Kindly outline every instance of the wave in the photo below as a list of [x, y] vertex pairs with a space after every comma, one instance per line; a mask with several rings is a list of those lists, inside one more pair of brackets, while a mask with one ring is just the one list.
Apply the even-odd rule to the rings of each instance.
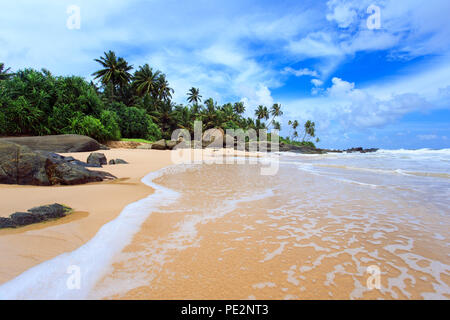
[[[194, 166], [184, 164], [167, 167], [149, 174], [140, 181], [153, 188], [155, 192], [148, 197], [126, 206], [117, 218], [102, 226], [96, 235], [89, 241], [79, 248], [69, 253], [65, 253], [38, 265], [26, 271], [17, 277], [0, 286], [0, 300], [33, 299], [45, 300], [60, 299], [86, 299], [98, 280], [104, 275], [114, 256], [122, 251], [125, 246], [131, 242], [133, 237], [143, 223], [150, 215], [154, 211], [163, 204], [167, 205], [174, 202], [180, 196], [177, 192], [154, 183], [153, 180], [167, 174], [182, 172]], [[70, 276], [70, 270], [74, 266], [80, 271], [81, 279], [80, 289], [69, 289], [67, 282]]]

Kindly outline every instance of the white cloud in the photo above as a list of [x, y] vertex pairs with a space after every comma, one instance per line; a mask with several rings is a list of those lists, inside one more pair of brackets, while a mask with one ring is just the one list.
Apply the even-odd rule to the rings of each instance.
[[434, 140], [440, 138], [436, 135], [432, 134], [427, 134], [425, 135], [417, 135], [417, 139], [418, 138], [421, 140]]
[[327, 5], [330, 11], [326, 16], [327, 20], [336, 22], [340, 28], [346, 28], [350, 26], [350, 25], [354, 23], [357, 17], [357, 11], [355, 7], [353, 2], [349, 1], [335, 0], [327, 1]]
[[322, 81], [318, 79], [312, 79], [311, 82], [315, 87], [319, 87], [323, 85], [323, 81]]
[[290, 67], [285, 67], [282, 72], [284, 74], [291, 74], [297, 77], [306, 76], [317, 77], [319, 76], [317, 72], [318, 71], [308, 69], [308, 68], [299, 69], [297, 70]]

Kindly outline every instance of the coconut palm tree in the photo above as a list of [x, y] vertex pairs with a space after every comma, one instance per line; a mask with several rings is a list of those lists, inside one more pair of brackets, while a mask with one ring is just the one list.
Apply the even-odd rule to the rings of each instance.
[[237, 113], [239, 115], [243, 114], [245, 111], [245, 107], [243, 102], [236, 102], [234, 105], [234, 109], [235, 113]]
[[255, 116], [260, 120], [263, 119], [268, 120], [269, 118], [269, 112], [267, 108], [267, 107], [261, 105], [260, 104], [255, 112]]
[[5, 80], [10, 78], [14, 74], [10, 73], [11, 68], [6, 68], [5, 70], [5, 67], [4, 63], [0, 63], [0, 80]]
[[158, 80], [162, 73], [158, 70], [154, 72], [152, 68], [147, 64], [143, 65], [138, 68], [140, 69], [135, 72], [132, 85], [136, 92], [139, 96], [152, 95], [154, 98], [158, 87]]
[[315, 123], [309, 120], [305, 122], [304, 129], [304, 135], [302, 141], [305, 141], [305, 139], [308, 135], [309, 139], [308, 140], [315, 137]]
[[277, 103], [275, 105], [274, 103], [271, 109], [270, 114], [272, 115], [272, 119], [269, 125], [269, 126], [273, 124], [276, 117], [279, 117], [283, 115], [283, 113], [281, 109], [281, 105]]
[[157, 88], [158, 94], [158, 98], [163, 101], [167, 102], [171, 100], [173, 92], [175, 91], [171, 88], [170, 89], [169, 83], [166, 78], [164, 74], [161, 74], [157, 81], [158, 83]]
[[281, 129], [281, 124], [279, 122], [275, 121], [273, 121], [273, 128], [276, 130], [280, 131]]
[[104, 57], [100, 57], [100, 59], [93, 60], [97, 62], [104, 68], [97, 71], [92, 74], [96, 79], [100, 79], [105, 88], [108, 84], [112, 84], [111, 88], [112, 94], [116, 94], [117, 87], [121, 87], [129, 83], [132, 77], [129, 71], [132, 71], [132, 66], [128, 65], [125, 59], [116, 56], [115, 52], [111, 51], [107, 52], [104, 52]]
[[197, 88], [192, 87], [187, 94], [188, 95], [188, 99], [186, 100], [190, 103], [193, 103], [194, 105], [198, 105], [199, 101], [200, 103], [201, 101], [202, 96], [199, 93], [199, 89]]

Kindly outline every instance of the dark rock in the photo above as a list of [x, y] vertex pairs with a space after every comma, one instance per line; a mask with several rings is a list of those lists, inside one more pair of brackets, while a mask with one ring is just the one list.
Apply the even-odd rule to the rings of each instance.
[[80, 184], [103, 181], [105, 179], [114, 179], [115, 177], [105, 172], [91, 171], [73, 161], [66, 161], [65, 157], [53, 153], [33, 151], [27, 147], [3, 141], [0, 141], [0, 183], [5, 184], [34, 185], [39, 185], [46, 186], [58, 184], [67, 185]]
[[98, 166], [106, 165], [107, 164], [107, 160], [106, 156], [102, 153], [92, 153], [88, 156], [87, 160], [87, 164]]
[[109, 165], [125, 164], [127, 164], [129, 163], [124, 160], [120, 159], [112, 159], [109, 161]]
[[41, 215], [27, 212], [17, 212], [19, 213], [15, 213], [10, 216], [11, 221], [17, 226], [23, 226], [36, 223], [42, 222], [44, 219]]
[[359, 147], [357, 148], [353, 148], [345, 150], [345, 152], [350, 153], [369, 153], [376, 152], [380, 149], [375, 148], [367, 149], [361, 148], [363, 147]]
[[55, 204], [37, 207], [27, 210], [31, 213], [43, 217], [45, 220], [59, 218], [66, 216], [66, 212], [67, 213], [71, 211], [71, 209], [67, 207], [60, 204]]
[[18, 226], [9, 218], [0, 217], [0, 229], [5, 228], [15, 228]]
[[5, 138], [1, 138], [0, 141], [4, 141], [13, 143], [28, 147], [32, 150], [37, 151], [37, 150], [42, 151], [62, 153], [75, 152], [87, 152], [101, 150], [107, 150], [108, 148], [89, 137], [80, 135], [52, 135], [48, 136], [22, 137]]
[[160, 140], [156, 142], [151, 145], [151, 149], [160, 150], [166, 150], [167, 148], [166, 140], [162, 139], [163, 140]]
[[63, 217], [73, 209], [59, 204], [53, 204], [49, 205], [37, 207], [31, 209], [26, 212], [19, 212], [11, 214], [9, 218], [0, 218], [0, 229], [5, 228], [14, 228], [28, 225], [45, 221], [49, 220]]

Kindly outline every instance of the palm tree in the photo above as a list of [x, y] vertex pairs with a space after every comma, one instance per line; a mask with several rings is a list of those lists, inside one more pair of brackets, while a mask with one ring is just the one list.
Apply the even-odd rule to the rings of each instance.
[[296, 130], [299, 125], [299, 122], [296, 120], [293, 121], [289, 120], [288, 123], [288, 125], [292, 126], [293, 131], [294, 130], [293, 134], [292, 139], [293, 140], [298, 137], [298, 133], [297, 130]]
[[269, 126], [273, 124], [276, 117], [279, 117], [283, 115], [283, 113], [281, 109], [281, 105], [277, 103], [275, 104], [273, 104], [273, 105], [270, 112], [273, 118], [272, 119], [269, 125]]
[[0, 63], [0, 80], [6, 80], [10, 78], [10, 77], [14, 75], [11, 73], [9, 73], [11, 69], [12, 68], [6, 68], [5, 70], [5, 67], [4, 63]]
[[267, 107], [261, 105], [260, 104], [255, 112], [255, 117], [256, 115], [259, 120], [263, 119], [268, 120], [269, 118], [269, 112], [267, 108]]
[[281, 124], [279, 122], [275, 121], [273, 121], [273, 128], [276, 130], [280, 131], [281, 129]]
[[174, 90], [173, 89], [169, 87], [169, 84], [164, 74], [161, 74], [157, 82], [158, 82], [157, 86], [158, 96], [159, 99], [166, 102], [170, 101], [174, 92]]
[[105, 87], [109, 84], [112, 84], [111, 91], [112, 89], [112, 94], [115, 94], [117, 87], [121, 87], [130, 82], [132, 75], [128, 72], [132, 70], [132, 66], [129, 66], [127, 61], [120, 57], [118, 59], [114, 51], [104, 52], [104, 56], [94, 60], [102, 65], [103, 69], [97, 71], [92, 74], [96, 79], [100, 79]]
[[132, 85], [136, 92], [140, 96], [151, 95], [155, 97], [157, 91], [158, 85], [158, 80], [161, 75], [160, 71], [153, 72], [152, 68], [147, 64], [143, 66], [138, 67], [140, 69], [135, 72]]
[[237, 113], [239, 115], [243, 114], [245, 111], [245, 107], [243, 102], [236, 102], [234, 105], [234, 109], [235, 113]]
[[193, 103], [194, 105], [198, 105], [199, 101], [200, 103], [201, 101], [202, 96], [199, 93], [199, 89], [197, 88], [192, 87], [189, 91], [187, 95], [188, 95], [188, 99], [186, 100], [190, 103]]
[[308, 135], [310, 138], [314, 138], [315, 136], [315, 123], [309, 120], [305, 123], [304, 128], [305, 128], [304, 135], [302, 141], [305, 141], [305, 139]]

